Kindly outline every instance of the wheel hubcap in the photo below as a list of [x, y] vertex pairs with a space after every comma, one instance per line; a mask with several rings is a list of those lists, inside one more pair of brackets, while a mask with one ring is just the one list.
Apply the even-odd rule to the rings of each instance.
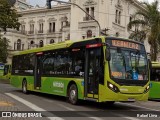
[[25, 82], [23, 86], [23, 91], [26, 92], [26, 87]]
[[71, 100], [75, 100], [76, 95], [76, 91], [75, 90], [71, 90], [71, 93], [70, 94]]

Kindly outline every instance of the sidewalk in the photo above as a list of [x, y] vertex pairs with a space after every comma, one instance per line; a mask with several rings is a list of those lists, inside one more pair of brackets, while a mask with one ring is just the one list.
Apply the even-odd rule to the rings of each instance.
[[[41, 118], [27, 117], [17, 117], [13, 115], [19, 115], [17, 114], [13, 114], [16, 113], [16, 112], [22, 114], [20, 113], [24, 113], [28, 111], [29, 110], [30, 112], [29, 108], [26, 108], [28, 107], [24, 105], [26, 104], [23, 104], [8, 96], [7, 96], [3, 90], [2, 88], [0, 91], [0, 120], [46, 120], [46, 118], [45, 117]], [[8, 82], [0, 80], [0, 84], [8, 84]], [[15, 117], [4, 117], [9, 115], [8, 114], [12, 114], [10, 115]]]
[[0, 93], [0, 116], [4, 116], [1, 118], [0, 119], [3, 120], [31, 120], [28, 118], [20, 118], [14, 117], [16, 118], [5, 117], [6, 113], [3, 112], [10, 112], [15, 111], [13, 112], [18, 111], [16, 112], [21, 111], [16, 105], [11, 98], [10, 98], [6, 95], [2, 93]]
[[10, 82], [10, 80], [2, 79], [0, 79], [0, 83], [9, 84]]

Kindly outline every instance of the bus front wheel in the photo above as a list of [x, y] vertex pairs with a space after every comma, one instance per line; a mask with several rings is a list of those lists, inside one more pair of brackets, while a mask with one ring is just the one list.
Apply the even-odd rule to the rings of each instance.
[[27, 81], [25, 80], [23, 80], [22, 85], [22, 92], [25, 94], [27, 94], [28, 90], [27, 92]]
[[77, 104], [78, 100], [78, 93], [77, 86], [74, 84], [72, 84], [69, 88], [69, 102], [72, 104]]

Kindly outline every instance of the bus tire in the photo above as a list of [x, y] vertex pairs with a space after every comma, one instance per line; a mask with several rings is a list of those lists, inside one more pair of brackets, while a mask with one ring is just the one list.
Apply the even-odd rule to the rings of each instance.
[[22, 85], [22, 91], [25, 95], [26, 94], [28, 93], [27, 86], [27, 81], [25, 80], [23, 80]]
[[77, 86], [74, 84], [72, 84], [69, 88], [69, 93], [68, 94], [69, 98], [68, 99], [70, 103], [74, 105], [78, 103], [78, 93]]

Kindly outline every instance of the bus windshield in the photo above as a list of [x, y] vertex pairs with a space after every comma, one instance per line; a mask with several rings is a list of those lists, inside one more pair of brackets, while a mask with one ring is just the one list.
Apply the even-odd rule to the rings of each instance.
[[114, 48], [110, 48], [111, 60], [109, 62], [110, 68], [111, 78], [116, 79], [133, 80], [148, 80], [147, 60], [147, 57], [144, 51], [128, 49], [117, 47]]

